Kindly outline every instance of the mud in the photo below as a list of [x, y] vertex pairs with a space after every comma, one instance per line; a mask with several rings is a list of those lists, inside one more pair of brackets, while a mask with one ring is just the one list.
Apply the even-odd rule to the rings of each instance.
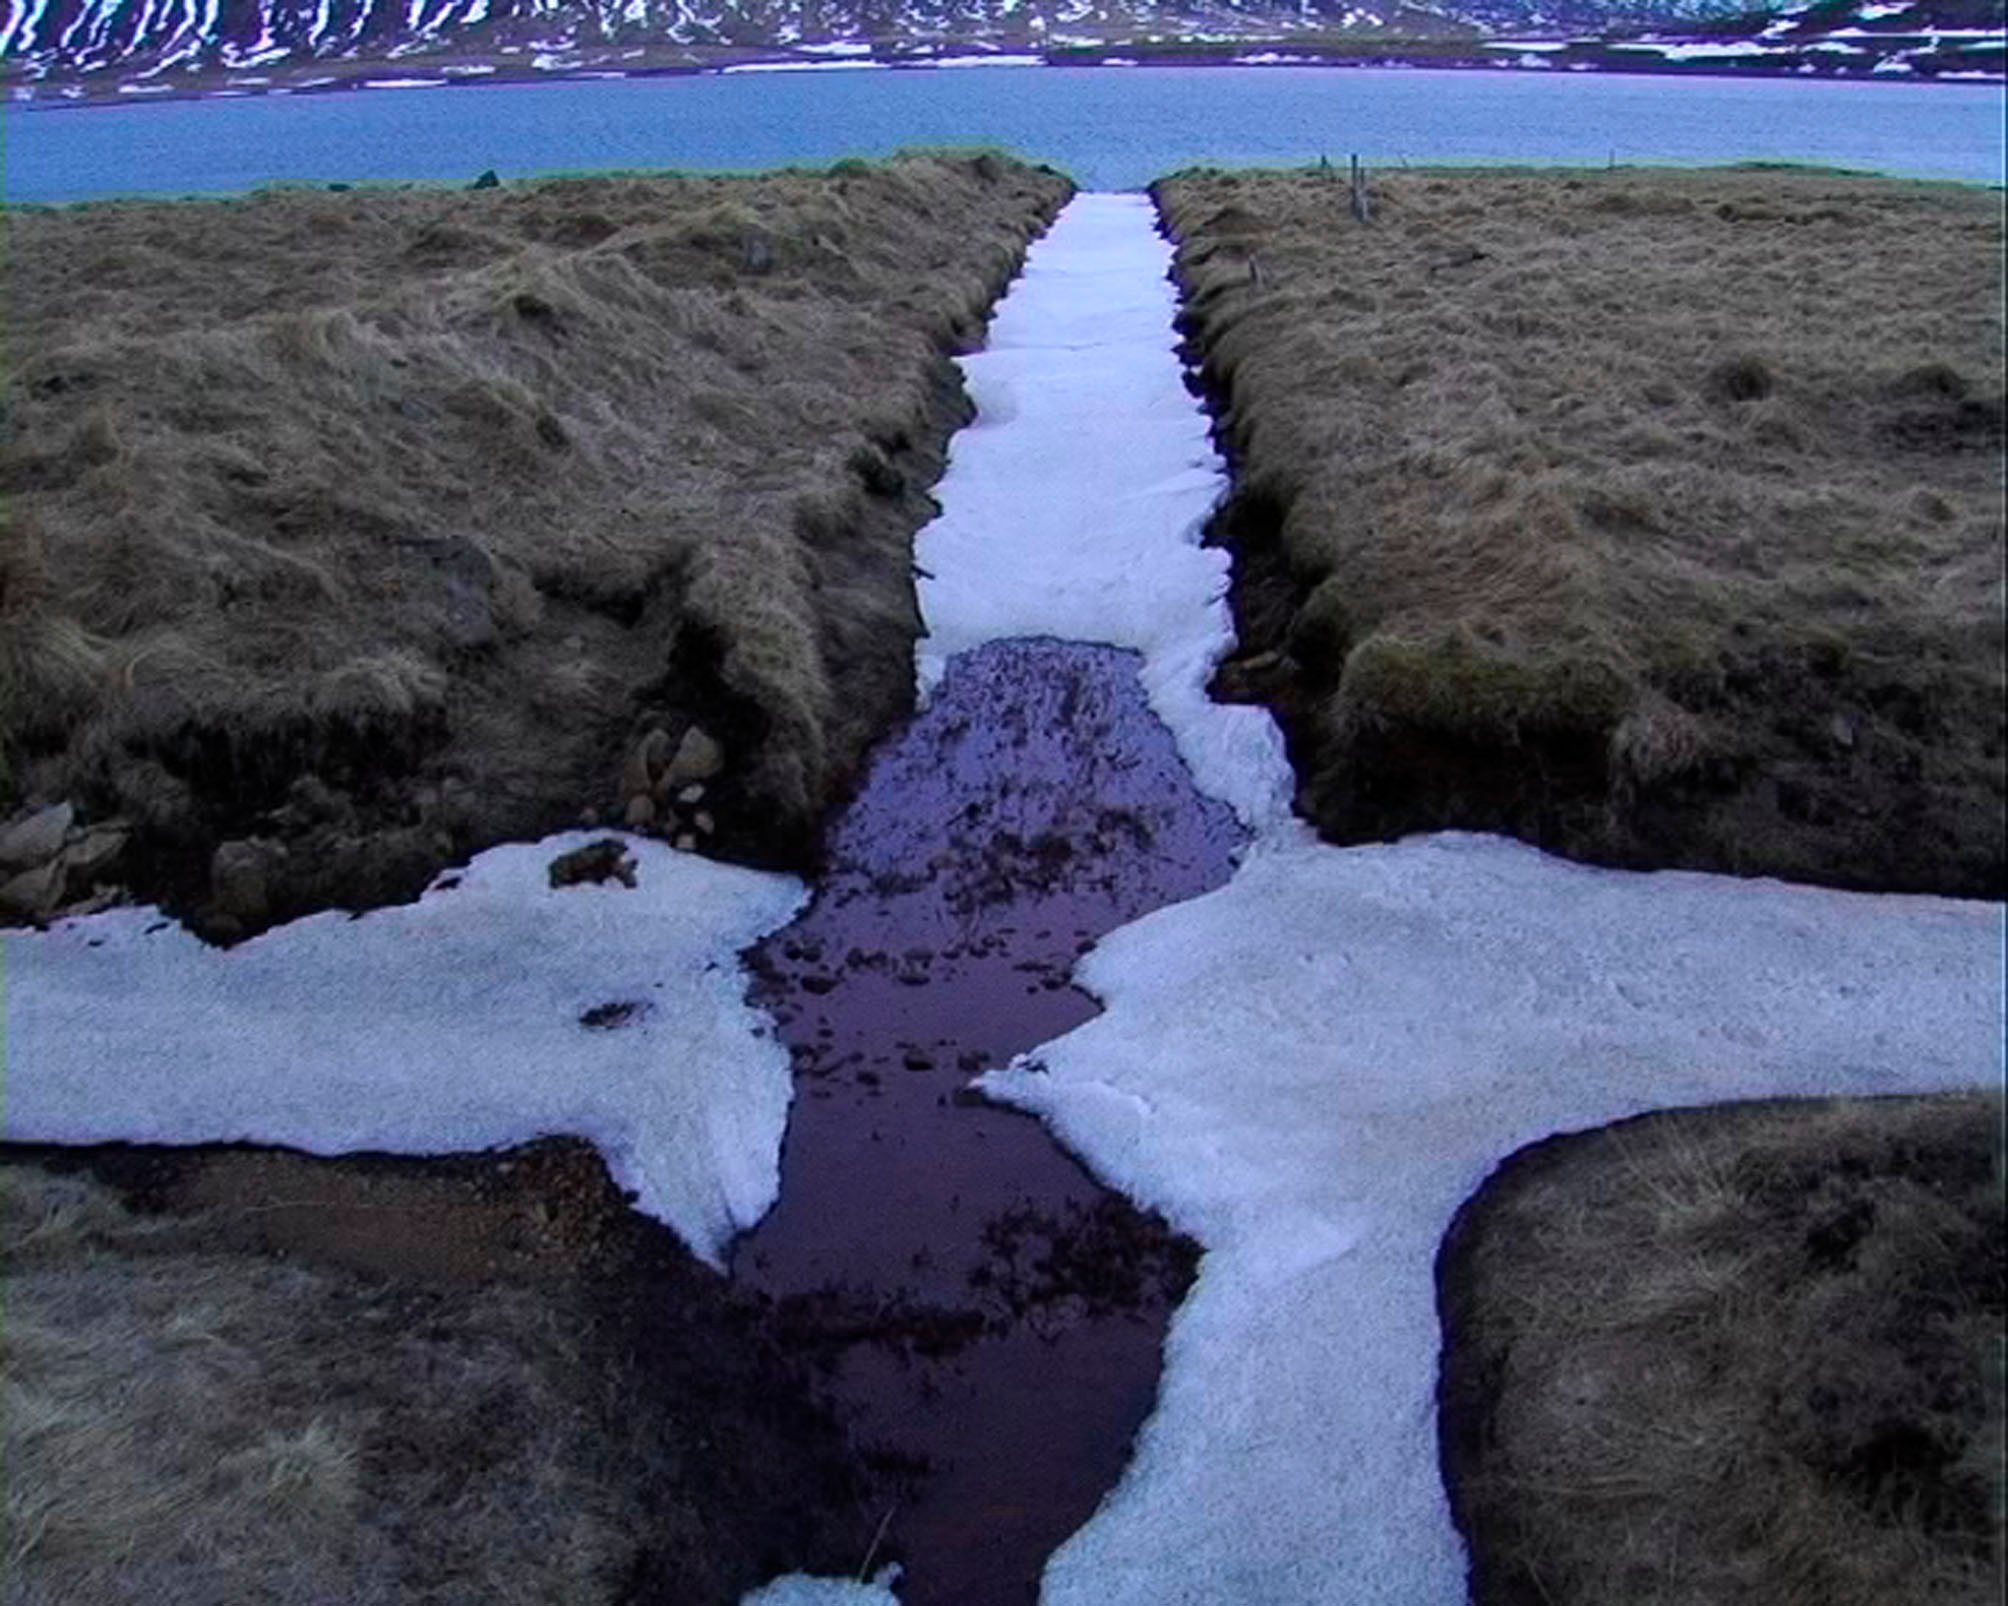
[[1134, 654], [1050, 641], [1010, 641], [956, 658], [928, 708], [878, 758], [831, 840], [829, 873], [806, 914], [755, 950], [756, 1000], [774, 1012], [793, 1054], [798, 1089], [784, 1152], [780, 1203], [734, 1253], [734, 1277], [776, 1298], [792, 1342], [818, 1358], [826, 1397], [876, 1466], [907, 1475], [875, 1559], [900, 1559], [908, 1605], [1017, 1606], [1033, 1601], [1044, 1562], [1112, 1487], [1155, 1400], [1164, 1328], [1196, 1270], [1198, 1247], [1097, 1184], [1037, 1123], [969, 1091], [970, 1077], [1092, 1017], [1097, 1005], [1066, 979], [1077, 958], [1109, 929], [1225, 882], [1240, 835], [1229, 810], [1199, 797], [1137, 683]]

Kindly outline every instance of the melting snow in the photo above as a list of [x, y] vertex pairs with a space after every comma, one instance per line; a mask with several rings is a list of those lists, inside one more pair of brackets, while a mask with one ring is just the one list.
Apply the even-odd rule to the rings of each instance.
[[[718, 864], [636, 838], [637, 886], [548, 886], [549, 860], [598, 836], [570, 835], [490, 850], [407, 907], [305, 918], [222, 952], [146, 907], [64, 922], [45, 934], [7, 934], [7, 1139], [55, 1143], [251, 1141], [331, 1154], [366, 1149], [419, 1154], [513, 1144], [552, 1133], [594, 1140], [619, 1184], [710, 1262], [773, 1202], [790, 1085], [788, 1056], [746, 1004], [737, 952], [789, 919], [805, 897], [799, 881]], [[640, 1004], [620, 1027], [591, 1030], [579, 1018], [601, 1004]]]
[[950, 654], [999, 635], [1050, 634], [1142, 648], [1153, 697], [1205, 790], [1233, 799], [1260, 835], [1231, 885], [1109, 936], [1076, 976], [1106, 1004], [1097, 1020], [982, 1081], [987, 1091], [1039, 1114], [1104, 1178], [1200, 1237], [1209, 1254], [1169, 1339], [1160, 1402], [1122, 1484], [1047, 1570], [1046, 1606], [1357, 1602], [1446, 1606], [1464, 1598], [1464, 1558], [1439, 1484], [1434, 1423], [1434, 1253], [1452, 1214], [1498, 1160], [1527, 1141], [1657, 1107], [1760, 1095], [1917, 1090], [2002, 1080], [2003, 918], [1999, 905], [1860, 895], [1698, 874], [1630, 874], [1576, 866], [1504, 839], [1451, 834], [1347, 851], [1320, 845], [1287, 812], [1289, 772], [1265, 715], [1204, 701], [1204, 671], [1230, 644], [1220, 559], [1194, 540], [1221, 482], [1198, 409], [1178, 383], [1164, 248], [1142, 197], [1083, 196], [1061, 217], [996, 316], [990, 349], [964, 362], [980, 413], [955, 443], [939, 520], [921, 536], [924, 683]]

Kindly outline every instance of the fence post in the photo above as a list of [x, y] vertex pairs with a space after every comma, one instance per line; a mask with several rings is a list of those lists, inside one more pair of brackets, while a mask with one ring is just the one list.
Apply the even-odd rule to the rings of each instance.
[[1358, 155], [1354, 154], [1351, 158], [1350, 170], [1351, 182], [1351, 211], [1355, 220], [1363, 224], [1371, 223], [1371, 205], [1366, 182], [1366, 175]]

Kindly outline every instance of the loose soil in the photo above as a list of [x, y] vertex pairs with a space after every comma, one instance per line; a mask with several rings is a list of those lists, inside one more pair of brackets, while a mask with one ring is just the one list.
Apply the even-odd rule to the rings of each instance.
[[[0, 888], [12, 917], [38, 917], [82, 899], [154, 899], [224, 941], [329, 905], [360, 908], [411, 897], [441, 868], [487, 846], [603, 818], [758, 864], [809, 865], [823, 812], [847, 792], [871, 743], [912, 705], [912, 538], [966, 403], [949, 354], [978, 342], [990, 306], [1072, 186], [1052, 172], [977, 154], [746, 178], [604, 177], [485, 188], [264, 192], [243, 199], [8, 209], [9, 357], [0, 483], [0, 816], [67, 801], [78, 829], [56, 873]], [[673, 763], [694, 728], [698, 757]]]
[[1241, 659], [1223, 669], [1219, 695], [1269, 704], [1287, 733], [1304, 813], [1341, 844], [1445, 827], [1499, 830], [1592, 862], [1765, 874], [1856, 888], [2000, 897], [2004, 889], [2002, 215], [1998, 193], [1807, 171], [1613, 172], [1419, 171], [1371, 175], [1371, 224], [1354, 221], [1341, 173], [1183, 174], [1155, 187], [1178, 248], [1183, 325], [1236, 479], [1211, 535], [1234, 549]]
[[798, 1093], [784, 1149], [780, 1203], [735, 1249], [734, 1276], [776, 1298], [798, 1341], [821, 1360], [827, 1396], [882, 1463], [909, 1468], [911, 1485], [890, 1512], [883, 1552], [904, 1562], [907, 1606], [1024, 1606], [1035, 1601], [1046, 1557], [1090, 1516], [1128, 1461], [1134, 1433], [1154, 1406], [1164, 1327], [1196, 1270], [1197, 1247], [1095, 1183], [1037, 1122], [966, 1092], [969, 1077], [1084, 1022], [1097, 1008], [1067, 977], [1096, 937], [1155, 908], [1224, 884], [1241, 833], [1227, 808], [1200, 797], [1138, 683], [1135, 654], [1053, 641], [1007, 641], [956, 657], [925, 711], [880, 756], [833, 836], [830, 871], [805, 915], [757, 949], [758, 999], [774, 1011], [794, 1055]]
[[512, 1151], [421, 1160], [364, 1155], [331, 1160], [253, 1148], [0, 1148], [0, 1224], [5, 1234], [7, 1601], [440, 1601], [725, 1603], [788, 1569], [852, 1572], [868, 1550], [885, 1494], [816, 1399], [774, 1308], [694, 1261], [668, 1231], [629, 1210], [587, 1145], [555, 1139]]
[[1539, 1143], [1511, 1157], [1457, 1215], [1437, 1264], [1445, 1343], [1439, 1398], [1442, 1459], [1453, 1511], [1471, 1549], [1473, 1598], [1480, 1606], [1818, 1601], [1836, 1606], [1916, 1606], [1998, 1601], [2003, 1572], [2003, 1104], [1997, 1095], [1792, 1101], [1668, 1111]]

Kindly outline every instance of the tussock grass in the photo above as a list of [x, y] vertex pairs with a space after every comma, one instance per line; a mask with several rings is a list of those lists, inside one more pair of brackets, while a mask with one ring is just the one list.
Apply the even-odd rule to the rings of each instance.
[[11, 209], [7, 435], [0, 449], [0, 806], [59, 797], [136, 822], [153, 892], [201, 906], [209, 851], [234, 836], [292, 845], [271, 913], [405, 895], [441, 862], [498, 839], [622, 810], [622, 757], [650, 727], [706, 726], [733, 760], [712, 807], [728, 853], [799, 863], [870, 740], [911, 700], [911, 537], [963, 401], [947, 354], [973, 340], [1030, 238], [1066, 196], [1065, 180], [991, 156], [913, 156], [886, 164], [748, 178], [590, 177], [479, 191], [269, 191], [240, 200]]
[[1215, 533], [1235, 546], [1244, 647], [1283, 654], [1277, 701], [1301, 780], [1301, 805], [1327, 835], [1344, 842], [1449, 826], [1506, 830], [1592, 860], [1766, 873], [1852, 886], [2000, 895], [2003, 885], [2002, 218], [1998, 195], [1805, 171], [1534, 173], [1498, 170], [1376, 173], [1372, 226], [1350, 220], [1343, 174], [1184, 174], [1156, 189], [1179, 249], [1185, 324], [1238, 476]]
[[1443, 1463], [1454, 1510], [1470, 1544], [1477, 1603], [1629, 1602], [1649, 1606], [1795, 1601], [1855, 1606], [1996, 1601], [2002, 1576], [2004, 1243], [2001, 1098], [1972, 1096], [1784, 1102], [1665, 1112], [1536, 1145], [1513, 1156], [1459, 1214], [1438, 1263], [1445, 1350], [1440, 1398]]
[[544, 1144], [507, 1155], [425, 1161], [313, 1160], [276, 1151], [133, 1152], [125, 1162], [164, 1213], [136, 1214], [102, 1183], [12, 1160], [0, 1165], [0, 1454], [5, 1456], [0, 1596], [21, 1606], [61, 1602], [625, 1602], [730, 1603], [772, 1574], [798, 1566], [841, 1571], [869, 1542], [870, 1516], [838, 1430], [813, 1410], [751, 1308], [735, 1304], [721, 1280], [642, 1234], [583, 1145]]

